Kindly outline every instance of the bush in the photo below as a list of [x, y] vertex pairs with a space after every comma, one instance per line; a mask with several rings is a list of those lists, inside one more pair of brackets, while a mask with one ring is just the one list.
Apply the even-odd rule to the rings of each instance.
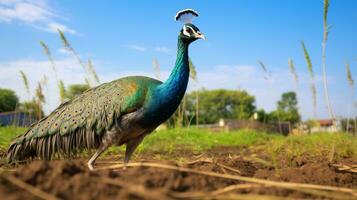
[[18, 97], [16, 96], [15, 92], [9, 89], [4, 89], [0, 88], [0, 112], [4, 112], [13, 111], [15, 110], [17, 105], [19, 101]]

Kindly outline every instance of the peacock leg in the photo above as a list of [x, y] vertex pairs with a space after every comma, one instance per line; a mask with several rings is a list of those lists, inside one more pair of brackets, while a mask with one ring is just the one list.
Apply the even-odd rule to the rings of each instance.
[[94, 170], [93, 165], [98, 157], [110, 146], [116, 141], [118, 141], [121, 139], [122, 135], [117, 129], [113, 129], [109, 131], [108, 130], [102, 141], [102, 142], [99, 148], [95, 153], [90, 159], [88, 162], [88, 168], [92, 171]]
[[101, 154], [102, 153], [109, 147], [107, 146], [101, 145], [101, 146], [90, 159], [88, 162], [88, 168], [92, 171], [94, 170], [93, 165], [96, 160]]
[[126, 149], [124, 161], [124, 169], [123, 167], [124, 171], [126, 169], [126, 165], [127, 165], [133, 153], [137, 147], [142, 141], [146, 134], [142, 134], [142, 135], [134, 139], [127, 142], [126, 145]]

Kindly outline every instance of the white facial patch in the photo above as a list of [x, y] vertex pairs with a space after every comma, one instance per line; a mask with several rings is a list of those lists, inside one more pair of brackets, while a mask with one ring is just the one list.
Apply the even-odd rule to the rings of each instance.
[[[194, 29], [192, 27], [188, 26], [185, 25], [183, 28], [183, 34], [189, 37], [195, 33], [196, 33]], [[191, 35], [188, 30], [189, 28], [191, 31]]]

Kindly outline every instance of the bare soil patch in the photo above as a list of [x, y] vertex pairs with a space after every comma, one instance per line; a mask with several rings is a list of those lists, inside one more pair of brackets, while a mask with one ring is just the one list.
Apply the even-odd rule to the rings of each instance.
[[[13, 177], [58, 199], [181, 199], [232, 199], [287, 198], [330, 199], [357, 198], [350, 195], [343, 194], [335, 196], [330, 192], [315, 193], [310, 191], [298, 190], [248, 183], [244, 181], [234, 180], [181, 171], [149, 167], [130, 167], [126, 170], [120, 169], [113, 169], [89, 171], [86, 164], [86, 159], [80, 158], [71, 160], [35, 161], [16, 167], [14, 171], [8, 172], [4, 171], [0, 179], [0, 199], [4, 200], [11, 199], [40, 199], [39, 197], [22, 188], [5, 178], [5, 175]], [[179, 163], [172, 161], [155, 160], [155, 154], [141, 154], [131, 162], [147, 161], [182, 167], [207, 172], [211, 172], [278, 181], [324, 185], [357, 189], [357, 173], [337, 170], [329, 161], [317, 158], [302, 159], [298, 160], [296, 165], [292, 167], [287, 165], [283, 158], [278, 169], [260, 160], [263, 156], [252, 156], [259, 159], [249, 159], [249, 155], [242, 156], [239, 149], [223, 147], [208, 152], [202, 155], [182, 154], [188, 162]], [[122, 160], [117, 157], [106, 157], [99, 160], [97, 167], [106, 167]], [[356, 164], [357, 160], [346, 159], [339, 162], [348, 165]]]

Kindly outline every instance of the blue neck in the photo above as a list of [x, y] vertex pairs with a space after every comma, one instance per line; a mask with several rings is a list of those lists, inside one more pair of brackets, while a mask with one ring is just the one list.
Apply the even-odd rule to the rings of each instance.
[[170, 75], [168, 79], [158, 88], [161, 94], [161, 97], [164, 98], [173, 103], [174, 102], [178, 103], [177, 106], [178, 106], [185, 93], [188, 84], [189, 76], [189, 72], [188, 49], [188, 45], [179, 38], [178, 41], [177, 59], [176, 60], [175, 66]]
[[154, 93], [147, 110], [147, 124], [155, 125], [156, 124], [158, 125], [163, 122], [167, 120], [175, 111], [178, 107], [185, 93], [188, 84], [189, 76], [188, 46], [188, 43], [184, 42], [179, 37], [178, 42], [177, 58], [176, 61], [175, 66], [167, 80], [156, 88], [153, 93]]

